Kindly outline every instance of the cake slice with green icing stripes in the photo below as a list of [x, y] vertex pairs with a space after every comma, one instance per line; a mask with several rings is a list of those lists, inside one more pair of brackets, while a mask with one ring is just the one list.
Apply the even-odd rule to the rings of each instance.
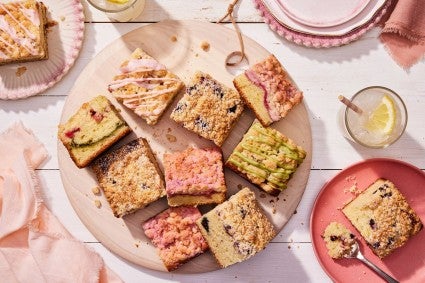
[[264, 127], [256, 120], [255, 121], [229, 157], [226, 163], [226, 166], [256, 185], [268, 193], [275, 196], [285, 189], [289, 181], [293, 174], [306, 157], [306, 153], [301, 147], [297, 145], [290, 139], [278, 131], [272, 128]]

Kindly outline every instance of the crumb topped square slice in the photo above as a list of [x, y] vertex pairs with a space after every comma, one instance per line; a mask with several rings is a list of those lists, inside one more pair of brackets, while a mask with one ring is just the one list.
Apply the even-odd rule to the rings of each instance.
[[243, 111], [243, 103], [237, 91], [225, 86], [214, 79], [210, 75], [197, 71], [190, 84], [187, 86], [185, 95], [178, 103], [171, 115], [172, 119], [187, 129], [192, 131], [202, 137], [212, 141], [218, 146], [221, 146]]
[[240, 142], [233, 151], [226, 162], [226, 166], [262, 189], [269, 194], [276, 196], [287, 187], [288, 182], [306, 156], [306, 152], [299, 146], [295, 144], [292, 140], [273, 128], [263, 126], [256, 119]]
[[26, 1], [19, 1], [11, 2], [6, 4], [0, 3], [0, 65], [11, 63], [40, 60], [48, 58], [47, 41], [47, 32], [45, 26], [47, 22], [46, 15], [46, 7], [40, 2], [30, 0]]
[[383, 258], [390, 254], [396, 249], [405, 245], [408, 240], [422, 229], [423, 225], [419, 217], [416, 213], [409, 205], [405, 198], [390, 180], [378, 179], [354, 199], [344, 207], [342, 211], [354, 226], [360, 233], [374, 253], [381, 258]]
[[128, 108], [133, 110], [136, 114], [142, 118], [150, 125], [156, 124], [177, 93], [181, 90], [184, 85], [178, 77], [167, 69], [164, 65], [160, 63], [141, 49], [137, 48], [132, 54], [130, 59], [123, 62], [120, 68], [120, 73], [114, 77], [113, 81], [109, 84], [108, 89], [116, 99], [124, 104]]
[[85, 102], [67, 122], [59, 125], [58, 134], [59, 138], [67, 149], [74, 163], [80, 168], [88, 166], [91, 161], [131, 131], [130, 127], [126, 123], [115, 108], [105, 96], [100, 95], [87, 102]]
[[92, 168], [115, 216], [121, 217], [144, 207], [162, 197], [165, 196], [165, 190], [161, 172], [148, 143], [144, 138], [138, 138], [117, 149], [106, 153], [95, 160], [92, 165]]
[[286, 71], [274, 55], [270, 56], [252, 66], [243, 73], [237, 76], [233, 81], [235, 87], [241, 95], [246, 104], [255, 114], [258, 120], [265, 126], [267, 126], [274, 122], [284, 118], [293, 107], [301, 102], [303, 97], [302, 93], [290, 79]]
[[216, 148], [211, 148], [201, 149], [190, 147], [183, 151], [164, 154], [164, 166], [167, 197], [169, 206], [191, 205], [196, 206], [201, 204], [220, 203], [224, 201], [226, 196], [226, 188], [223, 170], [222, 154], [220, 149]]
[[191, 259], [201, 254], [208, 249], [208, 245], [195, 222], [202, 216], [197, 208], [189, 206], [182, 206], [169, 208], [155, 216], [147, 220], [143, 225], [144, 232], [158, 250], [160, 257], [168, 271], [174, 270]]
[[208, 243], [210, 249], [218, 263], [223, 268], [248, 259], [265, 248], [268, 243], [275, 237], [276, 231], [273, 225], [268, 219], [258, 204], [254, 194], [249, 188], [244, 188], [224, 202], [218, 205], [212, 210], [205, 214], [196, 222]]

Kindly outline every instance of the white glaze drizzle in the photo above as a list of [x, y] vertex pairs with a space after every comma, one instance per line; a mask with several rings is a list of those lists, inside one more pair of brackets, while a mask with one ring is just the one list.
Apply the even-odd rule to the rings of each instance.
[[[8, 23], [3, 15], [0, 15], [0, 29], [1, 29], [10, 36], [13, 41], [20, 45], [27, 50], [30, 54], [34, 55], [38, 53], [37, 52], [32, 45], [30, 39], [26, 38], [21, 38], [17, 35], [16, 30], [10, 27]], [[11, 45], [15, 48], [19, 47]]]
[[0, 8], [2, 8], [15, 22], [19, 25], [21, 29], [25, 31], [25, 32], [28, 36], [29, 37], [34, 40], [35, 38], [36, 40], [36, 35], [35, 35], [29, 31], [26, 27], [19, 22], [19, 20], [14, 17], [7, 8], [4, 4], [0, 3]]
[[24, 16], [29, 20], [30, 20], [33, 25], [38, 26], [40, 25], [40, 21], [39, 14], [33, 9], [29, 9], [25, 7], [22, 3], [18, 3]]

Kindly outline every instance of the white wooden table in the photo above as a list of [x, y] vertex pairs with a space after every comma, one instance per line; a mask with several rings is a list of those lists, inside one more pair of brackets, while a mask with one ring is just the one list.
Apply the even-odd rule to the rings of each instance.
[[[100, 253], [108, 266], [127, 282], [324, 282], [331, 281], [319, 264], [314, 254], [309, 233], [309, 219], [313, 203], [317, 194], [327, 180], [335, 175], [343, 168], [355, 162], [374, 157], [391, 157], [408, 162], [420, 168], [425, 169], [425, 111], [425, 61], [420, 62], [408, 71], [404, 71], [390, 57], [378, 39], [379, 29], [372, 30], [357, 41], [346, 46], [328, 49], [311, 49], [291, 43], [275, 34], [261, 19], [251, 0], [242, 0], [236, 11], [241, 32], [262, 45], [281, 61], [305, 94], [304, 102], [309, 110], [313, 139], [313, 158], [310, 177], [301, 202], [295, 214], [266, 250], [247, 261], [222, 270], [203, 274], [184, 275], [158, 272], [134, 265], [111, 253], [97, 241], [81, 222], [69, 203], [61, 182], [57, 158], [57, 127], [65, 100], [77, 77], [90, 60], [107, 45], [124, 34], [143, 25], [167, 19], [191, 19], [214, 22], [224, 14], [230, 1], [226, 0], [181, 1], [175, 0], [147, 0], [144, 12], [132, 23], [110, 23], [106, 16], [92, 8], [83, 0], [86, 14], [85, 39], [80, 55], [71, 71], [57, 85], [40, 95], [17, 101], [0, 101], [0, 131], [4, 130], [15, 121], [20, 120], [35, 133], [46, 146], [51, 157], [37, 172], [41, 180], [47, 205], [73, 235]], [[376, 150], [366, 149], [352, 144], [343, 138], [337, 128], [336, 113], [340, 106], [337, 96], [343, 94], [350, 96], [360, 89], [371, 85], [381, 85], [391, 88], [400, 94], [407, 105], [409, 116], [407, 129], [403, 137], [389, 148]]]

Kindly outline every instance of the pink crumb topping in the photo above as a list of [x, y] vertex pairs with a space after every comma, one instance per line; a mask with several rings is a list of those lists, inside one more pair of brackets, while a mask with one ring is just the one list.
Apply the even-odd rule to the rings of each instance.
[[146, 235], [159, 250], [160, 252], [160, 256], [164, 261], [171, 262], [182, 262], [191, 258], [206, 250], [208, 246], [199, 229], [195, 222], [202, 216], [197, 208], [189, 206], [181, 206], [167, 209], [144, 223], [143, 228]]
[[170, 196], [179, 194], [200, 195], [209, 195], [215, 192], [222, 192], [225, 187], [222, 158], [222, 154], [220, 150], [216, 148], [200, 149], [190, 147], [183, 151], [164, 155], [164, 160], [166, 187], [167, 194]]

